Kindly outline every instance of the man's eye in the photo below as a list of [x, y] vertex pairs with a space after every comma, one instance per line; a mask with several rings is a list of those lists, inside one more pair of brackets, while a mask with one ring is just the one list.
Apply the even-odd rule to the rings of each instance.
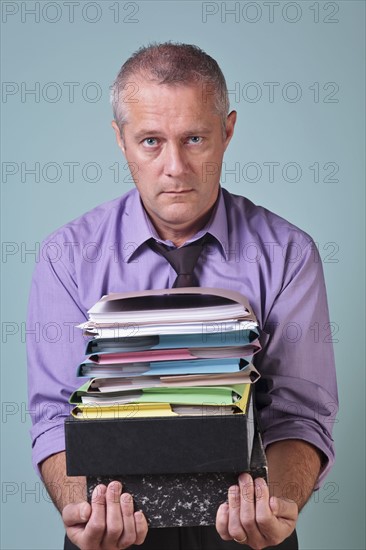
[[192, 143], [197, 144], [202, 142], [202, 137], [198, 136], [191, 136], [187, 139]]
[[156, 138], [148, 137], [150, 138], [145, 138], [143, 141], [143, 143], [149, 147], [152, 147], [156, 145], [157, 144], [157, 140]]

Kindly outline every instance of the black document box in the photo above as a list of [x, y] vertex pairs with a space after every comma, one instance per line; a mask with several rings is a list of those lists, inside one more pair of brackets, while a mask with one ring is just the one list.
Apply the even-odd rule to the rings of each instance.
[[231, 484], [237, 483], [238, 473], [251, 472], [254, 477], [266, 475], [266, 463], [260, 437], [249, 406], [248, 414], [216, 415], [90, 420], [81, 420], [73, 418], [65, 422], [67, 470], [69, 476], [87, 475], [89, 498], [94, 487], [99, 483], [107, 483], [115, 478], [123, 482], [123, 491], [133, 494], [136, 509], [143, 509], [151, 527], [164, 527], [214, 524], [218, 506], [227, 499], [227, 492]]

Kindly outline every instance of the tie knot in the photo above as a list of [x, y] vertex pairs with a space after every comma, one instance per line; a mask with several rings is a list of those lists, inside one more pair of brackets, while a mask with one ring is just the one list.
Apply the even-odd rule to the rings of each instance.
[[177, 273], [177, 277], [173, 285], [173, 288], [191, 286], [198, 286], [198, 282], [194, 276], [193, 271], [203, 248], [203, 246], [207, 239], [207, 234], [196, 241], [178, 248], [171, 248], [161, 243], [156, 242], [154, 239], [149, 239], [148, 244], [152, 250], [161, 255], [166, 259]]

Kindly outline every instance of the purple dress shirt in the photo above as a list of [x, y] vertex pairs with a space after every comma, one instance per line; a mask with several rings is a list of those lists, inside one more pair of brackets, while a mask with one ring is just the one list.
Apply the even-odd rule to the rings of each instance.
[[[262, 375], [257, 387], [259, 416], [265, 446], [278, 440], [301, 439], [310, 442], [322, 451], [326, 458], [319, 480], [319, 485], [334, 462], [334, 449], [331, 433], [337, 410], [337, 390], [327, 302], [321, 261], [315, 245], [309, 236], [282, 218], [240, 196], [234, 195], [222, 188], [209, 224], [189, 241], [196, 240], [207, 231], [215, 237], [200, 256], [195, 271], [201, 286], [226, 288], [238, 291], [247, 297], [264, 332], [262, 352], [256, 356], [255, 365]], [[29, 399], [32, 418], [33, 464], [37, 471], [40, 462], [51, 455], [65, 449], [64, 422], [70, 411], [69, 396], [81, 383], [74, 373], [84, 356], [86, 340], [76, 325], [87, 320], [87, 310], [103, 295], [112, 292], [166, 288], [171, 287], [176, 277], [174, 270], [164, 258], [151, 250], [145, 242], [152, 237], [160, 240], [142, 205], [137, 190], [133, 189], [120, 198], [101, 205], [59, 229], [44, 241], [34, 273], [29, 302], [27, 347], [28, 351]]]

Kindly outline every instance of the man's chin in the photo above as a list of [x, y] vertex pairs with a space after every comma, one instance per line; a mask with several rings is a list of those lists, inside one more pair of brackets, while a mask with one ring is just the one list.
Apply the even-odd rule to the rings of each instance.
[[194, 202], [194, 190], [187, 190], [185, 191], [180, 191], [174, 192], [176, 191], [166, 192], [162, 193], [160, 197], [162, 203], [168, 208], [181, 205], [187, 205]]
[[178, 230], [193, 226], [196, 224], [199, 217], [192, 208], [180, 209], [178, 208], [173, 210], [175, 211], [160, 212], [158, 216], [158, 220], [159, 225], [162, 224], [166, 227], [171, 229]]

